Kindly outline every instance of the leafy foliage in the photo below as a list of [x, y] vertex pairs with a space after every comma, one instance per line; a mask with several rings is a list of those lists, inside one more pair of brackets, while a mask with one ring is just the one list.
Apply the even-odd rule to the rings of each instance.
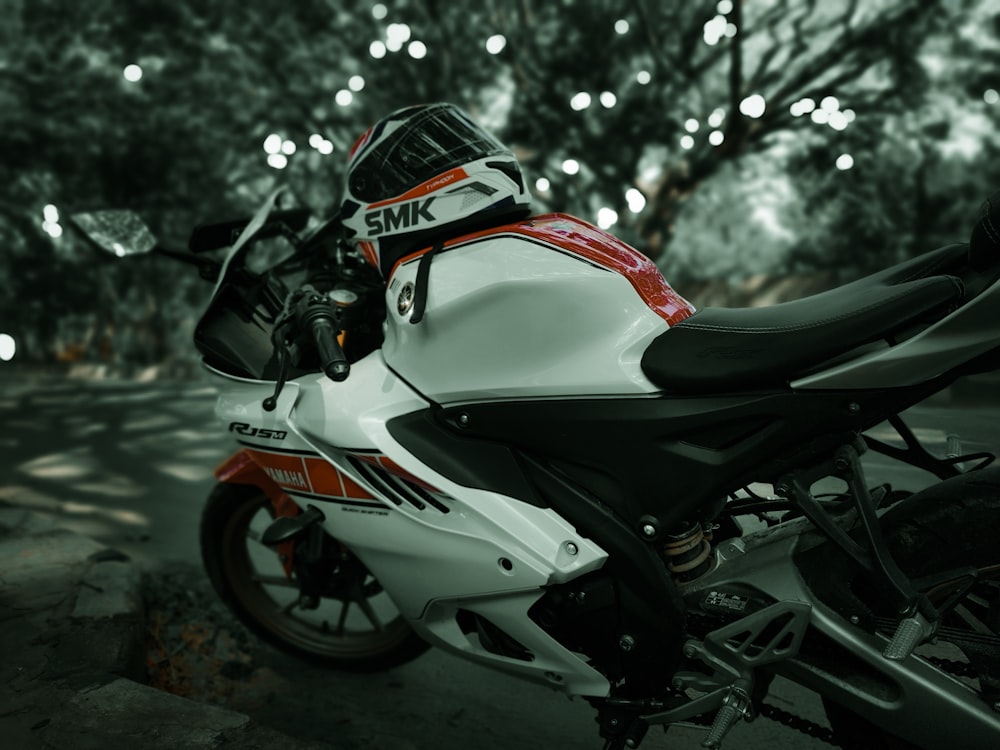
[[[777, 0], [670, 3], [600, 0], [445, 2], [441, 0], [397, 0], [377, 9], [373, 0], [174, 0], [3, 0], [5, 24], [0, 29], [0, 267], [14, 292], [0, 303], [0, 327], [9, 330], [39, 359], [60, 355], [154, 360], [182, 350], [205, 289], [186, 269], [147, 259], [115, 263], [97, 257], [68, 233], [53, 239], [43, 227], [43, 207], [54, 204], [62, 214], [91, 207], [129, 207], [141, 212], [166, 245], [181, 246], [194, 223], [246, 213], [279, 182], [320, 214], [336, 205], [346, 149], [372, 121], [399, 107], [430, 100], [451, 100], [465, 107], [515, 147], [530, 176], [548, 180], [536, 192], [539, 210], [569, 211], [594, 221], [602, 208], [618, 215], [613, 231], [660, 261], [672, 280], [830, 268], [864, 270], [963, 236], [969, 211], [996, 186], [997, 107], [982, 96], [997, 85], [997, 13], [987, 0]], [[838, 130], [792, 111], [792, 106], [832, 96], [857, 119]], [[262, 145], [270, 133], [295, 146], [283, 170], [269, 166]], [[850, 153], [855, 167], [842, 171], [833, 166], [841, 155]], [[308, 144], [312, 136], [331, 143], [332, 155]], [[143, 75], [133, 82], [122, 73], [132, 63]], [[569, 158], [581, 165], [576, 175], [562, 169]], [[488, 51], [486, 41], [498, 34], [503, 41]], [[755, 95], [763, 109], [746, 106]]]

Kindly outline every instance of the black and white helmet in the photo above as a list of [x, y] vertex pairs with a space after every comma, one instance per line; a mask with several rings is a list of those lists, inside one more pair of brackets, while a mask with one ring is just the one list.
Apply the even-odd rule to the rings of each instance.
[[442, 103], [405, 108], [379, 121], [357, 140], [350, 153], [341, 217], [349, 240], [388, 279], [397, 260], [430, 244], [435, 238], [445, 238], [523, 218], [530, 212], [530, 192], [526, 189], [518, 162], [512, 152], [452, 104]]

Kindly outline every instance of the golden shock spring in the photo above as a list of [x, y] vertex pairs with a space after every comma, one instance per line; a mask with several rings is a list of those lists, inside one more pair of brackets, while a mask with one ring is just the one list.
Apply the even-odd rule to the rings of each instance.
[[689, 522], [678, 528], [676, 533], [666, 535], [664, 544], [661, 548], [661, 553], [671, 574], [680, 582], [690, 581], [708, 571], [711, 561], [710, 530], [707, 536], [702, 524], [697, 522]]

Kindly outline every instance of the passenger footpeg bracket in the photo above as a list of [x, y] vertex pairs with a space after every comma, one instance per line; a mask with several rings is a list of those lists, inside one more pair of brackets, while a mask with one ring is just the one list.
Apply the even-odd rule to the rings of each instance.
[[[781, 478], [776, 485], [776, 493], [795, 502], [809, 520], [831, 540], [894, 593], [897, 603], [896, 609], [904, 618], [883, 654], [887, 659], [902, 660], [908, 657], [915, 647], [932, 635], [940, 622], [940, 613], [896, 564], [883, 537], [876, 512], [877, 507], [863, 479], [859, 450], [864, 450], [863, 440], [856, 445], [845, 445], [838, 449], [833, 459], [807, 471], [794, 472]], [[813, 496], [809, 488], [813, 482], [827, 476], [837, 476], [846, 483], [857, 514], [859, 528], [863, 535], [861, 543], [852, 538]]]
[[716, 712], [714, 721], [703, 746], [718, 749], [725, 735], [739, 719], [752, 720], [756, 714], [749, 696], [753, 694], [754, 668], [795, 657], [798, 653], [810, 622], [811, 606], [800, 601], [781, 601], [706, 634], [703, 641], [691, 640], [684, 645], [684, 656], [701, 661], [714, 670], [711, 677], [699, 672], [678, 672], [674, 677], [674, 688], [680, 692], [690, 687], [706, 694], [667, 710], [642, 717], [648, 724], [671, 724]]
[[811, 605], [798, 601], [778, 602], [709, 633], [704, 638], [705, 647], [717, 658], [732, 664], [734, 660], [746, 670], [791, 658], [797, 655], [810, 621]]

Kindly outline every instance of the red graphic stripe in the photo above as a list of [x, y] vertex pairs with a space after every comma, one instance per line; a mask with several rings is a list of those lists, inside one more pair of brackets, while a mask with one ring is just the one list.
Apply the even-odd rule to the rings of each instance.
[[424, 196], [430, 192], [468, 177], [468, 175], [463, 168], [457, 167], [435, 177], [400, 195], [393, 198], [370, 204], [369, 209], [381, 207]]
[[[671, 288], [656, 265], [649, 258], [612, 235], [579, 219], [563, 214], [547, 214], [519, 222], [465, 235], [445, 243], [445, 248], [452, 248], [476, 240], [504, 234], [518, 234], [538, 240], [584, 259], [618, 274], [627, 279], [645, 303], [672, 327], [695, 313], [695, 307]], [[431, 248], [425, 248], [398, 260], [389, 276], [401, 265], [420, 257]]]
[[695, 310], [693, 306], [671, 288], [656, 265], [649, 258], [612, 235], [576, 218], [559, 214], [549, 214], [515, 226], [517, 232], [543, 240], [619, 274], [627, 279], [650, 308], [672, 326], [691, 316]]

